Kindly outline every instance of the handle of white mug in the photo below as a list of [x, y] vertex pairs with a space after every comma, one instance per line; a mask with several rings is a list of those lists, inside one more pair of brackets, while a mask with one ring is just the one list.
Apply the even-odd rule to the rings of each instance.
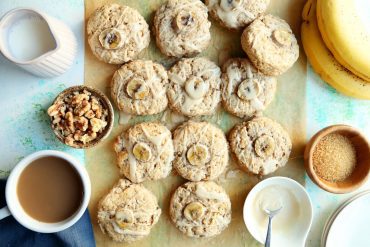
[[0, 220], [2, 220], [2, 219], [11, 215], [11, 213], [8, 208], [9, 207], [4, 207], [0, 209]]

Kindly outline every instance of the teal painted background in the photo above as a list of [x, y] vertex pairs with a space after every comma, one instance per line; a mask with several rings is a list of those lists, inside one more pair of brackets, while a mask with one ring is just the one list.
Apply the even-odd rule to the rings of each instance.
[[76, 59], [72, 68], [63, 75], [56, 78], [38, 78], [32, 75], [7, 61], [1, 54], [0, 57], [0, 127], [0, 178], [7, 176], [10, 169], [16, 165], [23, 157], [38, 150], [53, 149], [64, 151], [70, 153], [82, 161], [84, 156], [83, 151], [69, 148], [58, 141], [53, 134], [49, 125], [49, 120], [46, 111], [49, 106], [57, 94], [62, 90], [67, 87], [78, 84], [83, 84], [84, 74], [84, 0], [66, 0], [62, 1], [54, 0], [0, 0], [0, 16], [2, 16], [8, 11], [16, 7], [30, 7], [44, 12], [65, 22], [72, 30], [78, 39], [78, 53]]
[[[370, 139], [370, 100], [359, 100], [345, 96], [339, 93], [333, 88], [327, 84], [313, 71], [312, 67], [308, 63], [307, 76], [306, 94], [307, 104], [306, 103], [307, 111], [306, 121], [307, 125], [307, 139], [311, 138], [319, 130], [327, 126], [335, 124], [347, 124], [355, 127], [359, 129]], [[365, 189], [370, 189], [370, 183], [369, 181], [361, 188], [355, 192], [344, 195], [337, 195], [326, 192], [322, 190], [312, 183], [310, 179], [306, 175], [306, 188], [309, 193], [314, 206], [314, 218], [313, 225], [307, 243], [308, 246], [316, 247], [320, 246], [321, 234], [326, 221], [338, 206], [351, 196]]]

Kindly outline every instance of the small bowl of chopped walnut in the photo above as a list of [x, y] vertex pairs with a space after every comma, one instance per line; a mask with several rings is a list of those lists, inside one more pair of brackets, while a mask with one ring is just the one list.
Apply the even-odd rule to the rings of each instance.
[[112, 105], [107, 97], [103, 93], [96, 89], [85, 86], [74, 86], [64, 90], [57, 96], [52, 105], [48, 108], [47, 112], [51, 120], [51, 127], [59, 140], [70, 147], [82, 149], [93, 147], [106, 137], [107, 137], [112, 129], [114, 120], [114, 114]]

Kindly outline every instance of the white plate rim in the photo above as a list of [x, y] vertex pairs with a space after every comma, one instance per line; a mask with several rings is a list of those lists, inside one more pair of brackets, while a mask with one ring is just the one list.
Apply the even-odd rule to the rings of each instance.
[[370, 190], [367, 190], [360, 192], [348, 199], [335, 210], [333, 214], [329, 217], [324, 227], [322, 238], [321, 245], [323, 247], [327, 246], [327, 242], [330, 231], [333, 224], [337, 218], [340, 214], [346, 208], [355, 201], [356, 201], [369, 194], [370, 194]]
[[339, 205], [337, 209], [334, 210], [332, 214], [328, 218], [323, 228], [323, 229], [320, 246], [325, 247], [326, 243], [327, 236], [331, 226], [335, 219], [341, 211], [353, 201], [360, 197], [370, 193], [370, 190], [364, 190], [354, 195], [346, 200], [340, 205]]

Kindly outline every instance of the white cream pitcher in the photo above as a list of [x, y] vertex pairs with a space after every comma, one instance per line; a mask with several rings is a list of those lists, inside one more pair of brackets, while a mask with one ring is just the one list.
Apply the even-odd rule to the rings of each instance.
[[30, 8], [16, 8], [6, 13], [0, 20], [0, 51], [8, 60], [29, 72], [37, 76], [44, 77], [56, 77], [66, 72], [73, 64], [77, 51], [77, 44], [76, 37], [67, 25], [60, 21], [48, 15]]

